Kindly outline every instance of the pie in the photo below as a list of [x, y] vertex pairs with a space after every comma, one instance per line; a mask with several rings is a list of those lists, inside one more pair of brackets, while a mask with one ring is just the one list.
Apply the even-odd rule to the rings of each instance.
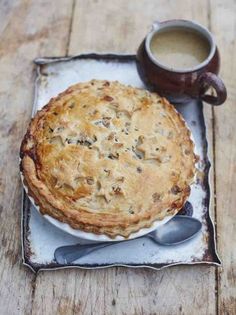
[[97, 234], [104, 234], [112, 238], [118, 235], [126, 237], [144, 227], [149, 227], [157, 220], [162, 220], [165, 216], [175, 214], [182, 208], [190, 193], [190, 186], [194, 179], [196, 158], [190, 132], [181, 116], [168, 101], [154, 93], [150, 93], [146, 90], [124, 85], [116, 81], [112, 82], [99, 80], [93, 80], [89, 82], [75, 84], [53, 99], [36, 114], [29, 126], [21, 146], [21, 170], [28, 193], [39, 207], [42, 214], [46, 214], [60, 221], [68, 224], [73, 228]]

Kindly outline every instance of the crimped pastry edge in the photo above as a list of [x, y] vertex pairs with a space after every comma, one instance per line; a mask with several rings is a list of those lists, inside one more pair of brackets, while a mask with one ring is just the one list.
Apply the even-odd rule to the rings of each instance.
[[[66, 223], [74, 229], [81, 230], [89, 233], [105, 235], [113, 239], [119, 235], [129, 239], [131, 234], [136, 232], [143, 228], [149, 228], [153, 225], [155, 221], [161, 221], [166, 215], [166, 213], [173, 215], [177, 213], [182, 208], [190, 193], [190, 187], [191, 183], [189, 183], [181, 197], [181, 201], [160, 214], [156, 215], [155, 209], [150, 209], [153, 211], [146, 212], [142, 218], [133, 218], [133, 225], [129, 225], [129, 229], [127, 232], [127, 223], [116, 225], [109, 224], [104, 226], [103, 222], [97, 226], [87, 220], [75, 220], [75, 216], [69, 218], [63, 214], [63, 209], [56, 208], [47, 198], [50, 195], [45, 196], [43, 188], [35, 176], [32, 179], [32, 174], [36, 175], [34, 159], [29, 154], [28, 156], [25, 146], [30, 135], [29, 130], [30, 132], [31, 127], [43, 114], [50, 106], [55, 101], [71, 91], [74, 86], [59, 94], [56, 98], [52, 98], [47, 105], [42, 108], [31, 121], [30, 125], [22, 142], [20, 153], [22, 159], [20, 165], [22, 173], [24, 184], [28, 189], [28, 195], [33, 199], [35, 204], [39, 207], [40, 212], [44, 215], [46, 214], [61, 222]], [[170, 108], [178, 115], [179, 121], [182, 126], [187, 132], [189, 140], [189, 144], [193, 152], [195, 147], [191, 135], [191, 133], [184, 119], [176, 109], [171, 105]], [[193, 163], [194, 167], [193, 169], [194, 177], [196, 174], [195, 164], [197, 161], [197, 156], [193, 154]], [[163, 103], [168, 106], [170, 103], [166, 99], [162, 98]]]

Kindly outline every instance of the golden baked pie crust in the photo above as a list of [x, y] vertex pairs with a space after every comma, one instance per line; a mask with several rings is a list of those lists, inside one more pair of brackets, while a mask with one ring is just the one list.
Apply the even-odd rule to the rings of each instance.
[[60, 221], [68, 224], [73, 228], [97, 234], [105, 234], [112, 238], [118, 235], [126, 237], [142, 228], [151, 226], [154, 221], [163, 219], [165, 216], [176, 213], [184, 204], [190, 193], [190, 186], [194, 179], [196, 158], [194, 151], [194, 145], [190, 137], [190, 132], [181, 116], [168, 101], [154, 93], [124, 85], [116, 82], [93, 80], [89, 82], [76, 84], [54, 98], [32, 119], [21, 146], [21, 169], [28, 192], [40, 209], [41, 213], [50, 215]]

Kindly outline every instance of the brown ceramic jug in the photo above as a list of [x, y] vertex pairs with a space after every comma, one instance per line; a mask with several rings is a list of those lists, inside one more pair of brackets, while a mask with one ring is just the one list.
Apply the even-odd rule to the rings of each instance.
[[[220, 105], [226, 100], [227, 94], [225, 86], [222, 80], [218, 76], [220, 64], [220, 60], [219, 53], [212, 35], [206, 28], [193, 21], [181, 20], [171, 20], [167, 21], [154, 23], [152, 29], [140, 45], [137, 55], [137, 62], [138, 70], [142, 79], [161, 95], [164, 96], [174, 103], [187, 102], [192, 99], [200, 99], [213, 105]], [[184, 28], [198, 32], [209, 42], [209, 48], [210, 46], [208, 57], [202, 62], [196, 66], [188, 69], [174, 69], [159, 62], [150, 49], [150, 44], [155, 34], [171, 28]], [[214, 89], [216, 95], [211, 95], [207, 94], [207, 90], [211, 87]]]

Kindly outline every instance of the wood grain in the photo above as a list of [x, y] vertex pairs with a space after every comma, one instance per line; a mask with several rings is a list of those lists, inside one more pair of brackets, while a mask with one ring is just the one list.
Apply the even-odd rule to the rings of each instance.
[[[236, 252], [235, 248], [236, 196], [234, 190], [236, 183], [235, 173], [236, 159], [235, 95], [236, 71], [235, 43], [236, 33], [236, 5], [234, 0], [185, 1], [147, 0], [132, 1], [122, 0], [68, 0], [48, 1], [13, 0], [0, 2], [0, 100], [1, 104], [0, 119], [0, 233], [0, 314], [8, 315], [23, 314], [131, 314], [198, 314], [236, 314]], [[216, 37], [222, 56], [222, 76], [228, 87], [229, 96], [226, 105], [215, 109], [213, 118], [211, 107], [205, 105], [206, 122], [208, 129], [209, 150], [213, 161], [215, 156], [216, 182], [217, 231], [220, 253], [223, 260], [223, 268], [218, 275], [218, 282], [215, 284], [215, 269], [203, 266], [170, 268], [159, 272], [142, 269], [115, 268], [89, 271], [77, 270], [64, 270], [52, 272], [43, 272], [35, 276], [20, 264], [20, 211], [21, 187], [18, 172], [18, 153], [20, 141], [30, 117], [33, 94], [34, 74], [32, 60], [39, 56], [59, 56], [67, 53], [71, 55], [91, 51], [135, 52], [141, 40], [149, 30], [151, 22], [157, 19], [163, 20], [170, 18], [181, 18], [194, 19], [211, 28]], [[215, 135], [213, 132], [212, 123], [215, 127]]]
[[190, 309], [192, 314], [215, 314], [214, 305], [214, 299], [215, 295], [214, 290], [211, 290], [208, 279], [211, 277], [211, 269], [203, 266], [198, 268], [193, 267], [177, 267], [167, 270], [159, 272], [150, 270], [140, 269], [113, 268], [109, 269], [84, 271], [80, 270], [73, 270], [50, 272], [40, 272], [37, 277], [35, 295], [33, 306], [33, 314], [100, 314], [112, 315], [127, 314], [190, 314]]
[[[64, 314], [66, 309], [66, 314], [163, 314], [215, 314], [215, 276], [213, 268], [202, 266], [194, 267], [176, 267], [158, 272], [149, 270], [136, 270], [121, 268], [115, 268], [95, 271], [69, 270], [65, 272], [47, 273], [40, 273], [37, 278], [33, 308], [34, 314]], [[142, 39], [149, 30], [151, 22], [156, 19], [166, 19], [176, 17], [176, 12], [181, 12], [179, 17], [196, 19], [204, 24], [208, 25], [207, 7], [204, 1], [196, 3], [189, 1], [168, 2], [168, 7], [165, 1], [153, 1], [142, 0], [136, 1], [134, 6], [134, 1], [117, 0], [113, 1], [105, 0], [91, 1], [76, 0], [70, 43], [68, 51], [71, 56], [83, 52], [94, 51], [135, 52]], [[210, 106], [206, 111], [208, 116], [207, 122], [211, 127], [211, 111]], [[210, 148], [212, 135], [210, 133]], [[50, 304], [53, 299], [53, 305]]]
[[24, 0], [20, 1], [0, 1], [0, 32], [1, 36], [0, 47], [0, 101], [1, 105], [0, 118], [0, 157], [0, 244], [0, 314], [8, 315], [21, 314], [31, 314], [35, 277], [30, 271], [22, 266], [21, 261], [20, 226], [21, 186], [19, 177], [18, 158], [19, 145], [30, 117], [32, 103], [34, 75], [32, 59], [40, 55], [60, 55], [65, 53], [69, 29], [72, 3], [68, 1], [35, 1]]
[[235, 122], [236, 116], [236, 93], [235, 89], [236, 85], [236, 2], [231, 0], [222, 2], [217, 0], [211, 2], [211, 28], [215, 35], [221, 54], [222, 64], [221, 75], [227, 87], [228, 93], [228, 98], [226, 103], [222, 106], [214, 109], [215, 127], [215, 152], [216, 174], [216, 188], [217, 226], [219, 250], [223, 261], [223, 269], [220, 270], [218, 279], [219, 283], [218, 297], [219, 303], [219, 314], [236, 314], [236, 232], [236, 195], [235, 191], [236, 183], [236, 126]]

